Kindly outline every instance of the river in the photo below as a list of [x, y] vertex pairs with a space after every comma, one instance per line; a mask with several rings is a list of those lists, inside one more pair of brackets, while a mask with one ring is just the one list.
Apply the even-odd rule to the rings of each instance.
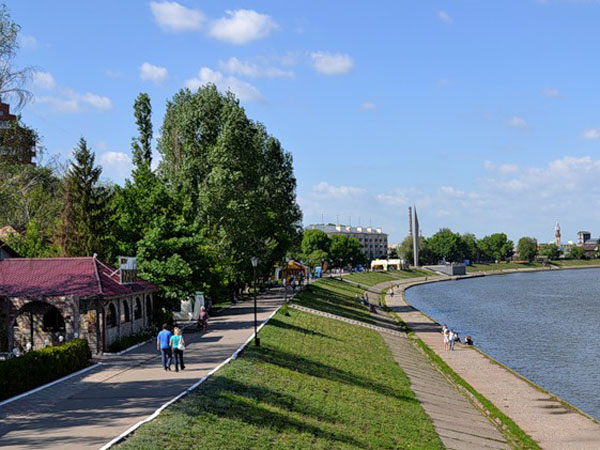
[[462, 338], [469, 334], [480, 349], [520, 374], [600, 420], [600, 308], [600, 269], [583, 269], [539, 272], [527, 272], [418, 285], [407, 290], [406, 297], [408, 302], [437, 321], [457, 330]]

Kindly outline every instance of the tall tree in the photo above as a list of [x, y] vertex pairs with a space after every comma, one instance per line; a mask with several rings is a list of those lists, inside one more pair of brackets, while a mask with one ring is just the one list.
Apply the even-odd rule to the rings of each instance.
[[132, 140], [132, 146], [133, 164], [138, 170], [143, 166], [150, 167], [152, 160], [152, 150], [151, 143], [153, 136], [153, 128], [151, 119], [152, 113], [152, 109], [150, 99], [147, 93], [140, 93], [134, 103], [134, 114], [138, 128], [139, 136]]
[[456, 262], [464, 260], [465, 255], [465, 251], [461, 237], [458, 233], [453, 233], [449, 228], [443, 228], [427, 240], [429, 250], [437, 261], [443, 259], [448, 262]]
[[101, 184], [99, 180], [102, 171], [101, 167], [95, 165], [95, 155], [88, 146], [84, 138], [81, 138], [73, 154], [74, 159], [65, 177], [65, 203], [63, 209], [63, 221], [59, 235], [62, 248], [64, 253], [70, 256], [90, 256], [95, 253], [103, 258], [109, 255], [108, 240], [109, 236], [109, 203], [112, 192], [110, 188]]
[[365, 257], [362, 251], [362, 246], [358, 240], [358, 239], [344, 235], [332, 235], [330, 239], [330, 245], [329, 254], [331, 262], [334, 267], [344, 267], [348, 265], [354, 266], [365, 263]]
[[493, 260], [508, 260], [513, 254], [514, 243], [507, 238], [506, 234], [502, 233], [494, 233], [481, 239], [479, 242], [479, 247], [486, 258]]
[[517, 249], [519, 253], [520, 258], [529, 262], [533, 261], [537, 255], [538, 251], [537, 244], [537, 240], [533, 238], [529, 237], [522, 237], [518, 243]]

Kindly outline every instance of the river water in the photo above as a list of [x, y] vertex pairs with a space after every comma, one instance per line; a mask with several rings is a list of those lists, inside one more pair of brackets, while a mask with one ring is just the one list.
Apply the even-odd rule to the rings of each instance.
[[538, 272], [529, 272], [434, 283], [412, 287], [405, 292], [409, 303], [439, 322], [457, 330], [462, 339], [470, 333], [476, 346], [497, 360], [551, 392], [566, 400], [600, 421], [600, 269], [584, 269]]

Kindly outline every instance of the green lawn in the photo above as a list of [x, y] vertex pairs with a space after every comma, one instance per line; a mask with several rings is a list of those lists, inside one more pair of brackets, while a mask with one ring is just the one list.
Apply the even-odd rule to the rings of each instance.
[[595, 259], [591, 260], [562, 260], [552, 261], [552, 264], [562, 267], [567, 267], [572, 266], [576, 267], [580, 266], [595, 265], [600, 265], [600, 259]]
[[360, 283], [368, 286], [372, 286], [384, 282], [402, 279], [412, 278], [432, 275], [432, 273], [428, 271], [417, 269], [411, 269], [407, 271], [395, 271], [373, 272], [369, 272], [353, 273], [348, 275], [344, 275], [343, 278], [347, 280]]
[[480, 263], [467, 266], [467, 272], [469, 273], [485, 271], [496, 271], [512, 269], [533, 268], [544, 268], [543, 264], [535, 262], [529, 263], [518, 263], [511, 262], [507, 263], [498, 263], [484, 264]]
[[375, 331], [289, 309], [286, 313], [279, 312], [261, 332], [261, 347], [248, 346], [242, 356], [225, 366], [192, 394], [162, 412], [157, 419], [139, 428], [130, 438], [120, 445], [120, 449], [343, 449], [440, 449], [444, 448], [430, 420], [410, 389], [407, 377], [394, 361], [384, 341]]
[[349, 283], [332, 278], [325, 278], [313, 283], [295, 296], [292, 301], [306, 307], [369, 323], [374, 323], [366, 307], [362, 306], [356, 299], [357, 294], [360, 298], [365, 291]]

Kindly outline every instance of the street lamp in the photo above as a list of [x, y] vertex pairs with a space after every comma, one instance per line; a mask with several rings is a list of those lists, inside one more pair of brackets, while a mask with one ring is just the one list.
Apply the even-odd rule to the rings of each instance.
[[287, 256], [285, 259], [285, 268], [283, 281], [284, 291], [284, 303], [287, 303], [287, 271], [289, 267], [289, 262], [290, 260]]
[[260, 341], [257, 334], [257, 304], [256, 281], [256, 270], [258, 263], [258, 258], [254, 256], [250, 258], [253, 269], [254, 287], [254, 336], [255, 346], [260, 346]]

